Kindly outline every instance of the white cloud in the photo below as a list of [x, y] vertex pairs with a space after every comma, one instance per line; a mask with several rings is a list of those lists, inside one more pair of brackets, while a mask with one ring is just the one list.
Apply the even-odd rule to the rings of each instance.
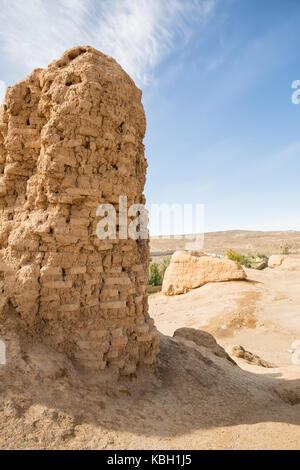
[[27, 0], [23, 2], [19, 0], [0, 0], [1, 46], [3, 53], [29, 69], [46, 66], [50, 61], [58, 57], [67, 48], [77, 45], [85, 45], [89, 44], [114, 57], [139, 84], [146, 84], [154, 69], [166, 55], [176, 48], [182, 48], [188, 42], [196, 28], [211, 15], [217, 0], [64, 0]]
[[6, 90], [6, 86], [4, 81], [0, 80], [0, 105], [1, 105], [5, 95]]

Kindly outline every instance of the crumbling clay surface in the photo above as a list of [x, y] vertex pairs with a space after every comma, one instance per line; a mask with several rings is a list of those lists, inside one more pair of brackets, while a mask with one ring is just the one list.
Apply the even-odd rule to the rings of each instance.
[[81, 366], [94, 370], [112, 369], [125, 375], [133, 374], [139, 364], [153, 365], [158, 349], [158, 337], [153, 322], [149, 317], [146, 290], [149, 253], [148, 240], [116, 239], [99, 240], [95, 230], [100, 219], [96, 214], [99, 204], [110, 203], [118, 210], [119, 195], [128, 197], [128, 205], [144, 202], [143, 191], [147, 164], [144, 155], [143, 139], [145, 131], [145, 118], [139, 89], [115, 61], [90, 47], [78, 47], [65, 52], [61, 59], [51, 63], [47, 69], [35, 69], [29, 77], [8, 89], [0, 115], [0, 287], [1, 291], [0, 318], [1, 328], [18, 328], [31, 337], [47, 344], [56, 350], [65, 353]]

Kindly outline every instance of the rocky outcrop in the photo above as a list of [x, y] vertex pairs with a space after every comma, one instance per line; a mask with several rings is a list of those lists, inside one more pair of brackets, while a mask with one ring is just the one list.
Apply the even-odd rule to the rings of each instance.
[[276, 366], [262, 359], [257, 355], [245, 350], [241, 345], [231, 345], [226, 348], [226, 352], [232, 357], [237, 357], [235, 358], [241, 359], [250, 364], [266, 368], [275, 368]]
[[273, 268], [279, 267], [282, 263], [285, 258], [286, 260], [286, 257], [282, 255], [273, 255], [269, 258], [268, 263], [268, 267]]
[[144, 155], [143, 139], [146, 126], [140, 91], [131, 79], [114, 60], [90, 47], [77, 47], [65, 52], [60, 60], [52, 62], [47, 69], [35, 69], [28, 78], [8, 88], [0, 114], [0, 285], [1, 290], [0, 321], [2, 328], [17, 328], [57, 350], [65, 353], [81, 366], [95, 370], [102, 370], [110, 367], [124, 375], [134, 374], [138, 364], [153, 364], [158, 350], [158, 336], [148, 312], [146, 289], [149, 253], [148, 240], [116, 239], [99, 240], [95, 231], [100, 220], [96, 213], [99, 204], [110, 203], [118, 210], [119, 195], [128, 197], [128, 205], [145, 202], [143, 191], [147, 164]]
[[289, 256], [281, 255], [272, 255], [269, 259], [268, 263], [268, 267], [271, 268], [280, 268], [284, 270], [300, 270], [300, 257]]
[[209, 333], [202, 330], [191, 328], [184, 327], [178, 329], [174, 331], [173, 337], [180, 339], [186, 342], [192, 342], [196, 345], [207, 349], [216, 356], [227, 360], [235, 365], [236, 364], [222, 347], [218, 344], [213, 335]]
[[247, 277], [245, 272], [241, 266], [236, 262], [226, 259], [222, 259], [197, 252], [177, 251], [172, 256], [170, 264], [165, 273], [162, 289], [163, 293], [170, 296], [184, 293], [191, 289], [199, 287], [210, 282], [219, 282], [244, 279]]
[[268, 267], [268, 263], [265, 261], [263, 261], [259, 263], [255, 266], [256, 271], [257, 270], [263, 270]]

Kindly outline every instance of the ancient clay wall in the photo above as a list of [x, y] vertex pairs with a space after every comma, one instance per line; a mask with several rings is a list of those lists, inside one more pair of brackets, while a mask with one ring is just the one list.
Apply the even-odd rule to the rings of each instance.
[[144, 203], [143, 191], [147, 164], [144, 155], [143, 139], [145, 131], [145, 118], [141, 100], [141, 93], [130, 78], [113, 59], [89, 47], [78, 47], [65, 52], [61, 59], [51, 63], [47, 69], [35, 69], [29, 77], [8, 89], [0, 115], [0, 287], [1, 291], [0, 320], [3, 324], [15, 321], [27, 333], [74, 358], [81, 365], [98, 371], [110, 366], [126, 375], [134, 373], [138, 364], [152, 364], [158, 351], [158, 339], [156, 330], [148, 314], [146, 290], [149, 253], [148, 240], [100, 240], [95, 233], [99, 218], [95, 213], [100, 203], [112, 203], [118, 211], [119, 195], [128, 196], [128, 206], [134, 203]]

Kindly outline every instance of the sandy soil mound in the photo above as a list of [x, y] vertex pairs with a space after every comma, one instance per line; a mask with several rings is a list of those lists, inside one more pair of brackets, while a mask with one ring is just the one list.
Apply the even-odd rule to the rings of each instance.
[[299, 448], [300, 400], [299, 368], [294, 368], [294, 374], [282, 369], [272, 369], [273, 375], [262, 375], [259, 367], [248, 373], [235, 365], [225, 356], [215, 355], [215, 344], [205, 336], [202, 343], [199, 334], [197, 343], [178, 337], [161, 337], [161, 349], [155, 374], [149, 374], [142, 370], [131, 378], [123, 378], [113, 384], [109, 376], [79, 369], [64, 355], [42, 344], [33, 344], [27, 336], [8, 333], [5, 337], [8, 348], [8, 361], [6, 366], [0, 366], [0, 448], [7, 449], [18, 448], [51, 449], [55, 448], [74, 449], [166, 448], [170, 449], [198, 448]]
[[224, 281], [246, 279], [246, 274], [242, 267], [236, 262], [226, 259], [222, 259], [211, 256], [207, 256], [202, 253], [189, 252], [185, 251], [176, 251], [173, 255], [164, 277], [162, 288], [162, 292], [166, 295], [176, 295], [184, 293], [191, 289], [199, 287], [210, 282], [220, 282]]

